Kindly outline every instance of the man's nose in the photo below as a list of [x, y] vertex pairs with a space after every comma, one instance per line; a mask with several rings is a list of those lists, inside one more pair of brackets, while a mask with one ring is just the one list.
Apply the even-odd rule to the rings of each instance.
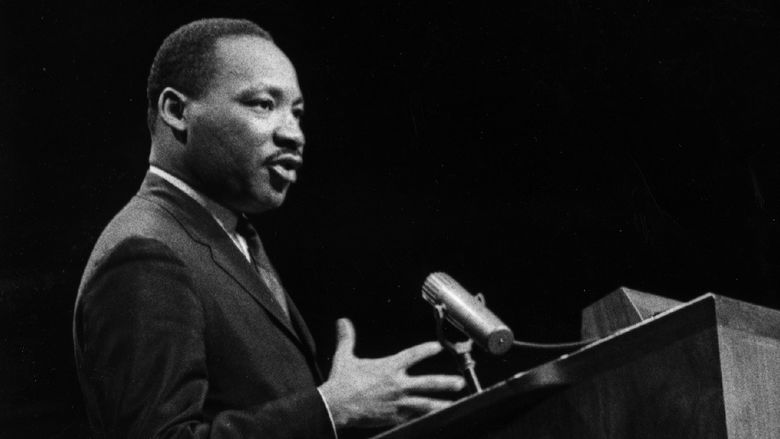
[[277, 145], [281, 147], [298, 151], [302, 150], [305, 143], [305, 137], [301, 128], [299, 119], [290, 113], [275, 131], [275, 141]]

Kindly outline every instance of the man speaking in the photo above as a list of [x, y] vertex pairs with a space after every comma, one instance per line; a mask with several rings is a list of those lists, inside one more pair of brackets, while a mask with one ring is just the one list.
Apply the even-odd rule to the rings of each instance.
[[152, 138], [149, 170], [138, 192], [105, 229], [92, 252], [80, 285], [73, 321], [76, 362], [91, 427], [96, 437], [328, 438], [344, 427], [391, 426], [449, 404], [433, 394], [460, 390], [464, 384], [460, 377], [445, 375], [409, 376], [406, 368], [439, 352], [438, 342], [423, 343], [386, 358], [362, 359], [353, 356], [355, 330], [347, 319], [337, 321], [338, 342], [329, 378], [323, 378], [316, 364], [314, 343], [304, 321], [264, 251], [259, 236], [245, 216], [280, 207], [303, 162], [304, 136], [299, 125], [305, 108], [294, 67], [265, 30], [246, 20], [208, 19], [187, 24], [167, 37], [157, 52], [148, 78], [148, 122]]

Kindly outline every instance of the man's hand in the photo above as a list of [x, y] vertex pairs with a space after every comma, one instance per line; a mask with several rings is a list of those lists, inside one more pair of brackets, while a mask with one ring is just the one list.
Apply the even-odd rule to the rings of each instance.
[[466, 385], [463, 377], [448, 375], [409, 376], [406, 371], [409, 367], [440, 352], [442, 348], [438, 342], [428, 342], [411, 347], [391, 356], [377, 359], [361, 359], [354, 356], [355, 330], [350, 320], [343, 318], [337, 321], [338, 342], [329, 379], [319, 389], [327, 403], [337, 428], [346, 427], [375, 427], [395, 425], [426, 413], [444, 408], [450, 405], [449, 401], [421, 395], [430, 392], [455, 392], [460, 390]]

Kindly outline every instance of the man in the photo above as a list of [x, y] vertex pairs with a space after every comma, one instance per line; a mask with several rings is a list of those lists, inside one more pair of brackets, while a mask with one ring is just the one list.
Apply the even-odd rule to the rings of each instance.
[[300, 124], [304, 104], [294, 67], [263, 29], [245, 20], [211, 19], [190, 23], [168, 36], [158, 51], [148, 81], [149, 123], [152, 139], [149, 170], [138, 193], [104, 230], [89, 260], [79, 289], [74, 318], [75, 355], [91, 426], [98, 437], [234, 437], [299, 438], [332, 437], [343, 427], [393, 425], [448, 404], [426, 394], [461, 390], [464, 384], [460, 377], [440, 375], [407, 376], [406, 368], [439, 352], [438, 343], [423, 343], [386, 358], [368, 360], [353, 357], [354, 329], [347, 319], [338, 320], [338, 343], [329, 378], [325, 381], [317, 368], [312, 338], [292, 299], [285, 292], [245, 214], [257, 214], [280, 206], [302, 163], [304, 139]]

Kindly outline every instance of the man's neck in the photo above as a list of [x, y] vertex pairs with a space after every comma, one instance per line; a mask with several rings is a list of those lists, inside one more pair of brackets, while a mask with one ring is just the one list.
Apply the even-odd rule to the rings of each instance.
[[149, 172], [154, 174], [165, 180], [186, 194], [207, 210], [229, 234], [235, 233], [235, 228], [240, 214], [236, 213], [215, 201], [194, 188], [185, 181], [169, 172], [155, 165], [150, 165]]

